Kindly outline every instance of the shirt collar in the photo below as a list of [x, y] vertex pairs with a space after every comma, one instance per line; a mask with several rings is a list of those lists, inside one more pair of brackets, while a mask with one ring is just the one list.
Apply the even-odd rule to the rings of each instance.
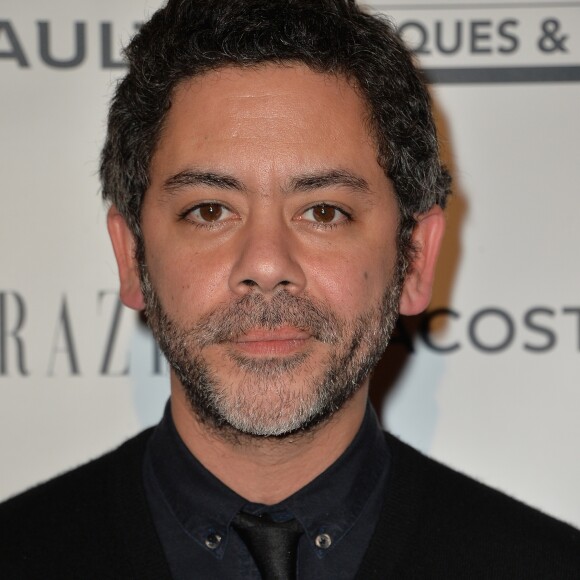
[[[177, 433], [168, 403], [163, 417], [150, 439], [147, 454], [153, 477], [166, 503], [182, 527], [196, 542], [219, 558], [224, 556], [232, 518], [242, 509], [251, 513], [269, 513], [279, 518], [294, 517], [303, 525], [309, 544], [320, 558], [328, 552], [326, 546], [318, 547], [320, 534], [327, 534], [332, 540], [333, 548], [353, 528], [366, 502], [388, 468], [390, 460], [389, 451], [372, 407], [368, 404], [360, 429], [348, 448], [330, 467], [308, 484], [288, 498], [273, 506], [250, 503], [226, 486], [206, 469], [189, 451]], [[208, 538], [220, 538], [218, 547], [208, 547]]]

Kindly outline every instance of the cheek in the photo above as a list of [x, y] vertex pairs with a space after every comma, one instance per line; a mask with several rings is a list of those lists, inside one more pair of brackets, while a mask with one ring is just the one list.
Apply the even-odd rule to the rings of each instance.
[[227, 264], [222, 257], [215, 255], [208, 255], [202, 252], [187, 247], [179, 250], [174, 249], [170, 252], [160, 252], [158, 256], [154, 253], [147, 256], [148, 265], [153, 283], [165, 309], [170, 313], [179, 315], [181, 319], [188, 319], [213, 309], [222, 300], [226, 300], [224, 293], [224, 281], [227, 275]]
[[320, 259], [320, 256], [311, 259], [308, 278], [309, 282], [308, 287], [311, 294], [325, 301], [342, 316], [349, 318], [352, 314], [359, 313], [367, 309], [369, 305], [375, 303], [381, 299], [387, 286], [392, 278], [393, 267], [395, 260], [390, 252], [373, 248], [365, 248], [365, 252], [361, 250], [349, 252], [345, 251], [335, 255], [327, 255], [325, 259]]

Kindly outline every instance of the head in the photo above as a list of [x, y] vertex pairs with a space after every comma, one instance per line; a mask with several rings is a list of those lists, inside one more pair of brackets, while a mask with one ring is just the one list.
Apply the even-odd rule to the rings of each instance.
[[[104, 198], [113, 204], [112, 234], [121, 273], [122, 296], [130, 307], [146, 306], [152, 328], [196, 411], [210, 408], [207, 420], [229, 424], [236, 409], [236, 428], [247, 433], [257, 421], [268, 427], [255, 429], [255, 435], [280, 435], [318, 423], [338, 409], [364, 383], [386, 344], [400, 306], [404, 313], [418, 312], [427, 302], [441, 227], [429, 228], [444, 205], [449, 186], [448, 173], [441, 167], [428, 94], [407, 50], [387, 20], [366, 14], [348, 0], [170, 0], [141, 30], [126, 50], [130, 68], [113, 98], [101, 168]], [[218, 251], [225, 244], [242, 250], [263, 226], [262, 240], [271, 235], [265, 224], [278, 216], [290, 216], [279, 228], [313, 221], [340, 228], [348, 212], [325, 201], [330, 185], [341, 190], [382, 190], [385, 198], [376, 206], [390, 235], [381, 234], [381, 219], [360, 219], [360, 237], [341, 236], [342, 268], [331, 267], [325, 282], [313, 283], [311, 278], [324, 274], [323, 252], [333, 256], [331, 237], [309, 239], [287, 242], [293, 247], [281, 249], [271, 239], [268, 272], [276, 271], [274, 282], [250, 271], [261, 258]], [[187, 208], [186, 221], [216, 223], [220, 229], [196, 233], [197, 256], [213, 244], [213, 259], [223, 258], [223, 264], [200, 279], [199, 268], [186, 280], [183, 264], [176, 266], [171, 288], [165, 277], [170, 236], [157, 212], [171, 204], [155, 203], [171, 189], [184, 190], [184, 181], [204, 191], [204, 202]], [[288, 352], [256, 353], [245, 347], [226, 347], [262, 331], [289, 333]], [[271, 204], [266, 194], [288, 186], [291, 180], [299, 190], [318, 193], [308, 209]], [[246, 381], [229, 401], [230, 419], [222, 416], [227, 387], [214, 366], [226, 353], [230, 374], [243, 373]], [[375, 267], [374, 282], [362, 282], [325, 294], [334, 277], [349, 276], [348, 263], [353, 266], [352, 276], [367, 280]], [[196, 315], [187, 315], [184, 301], [176, 297], [177, 285], [189, 299], [208, 292], [214, 298], [196, 304]], [[265, 399], [258, 413], [244, 415], [242, 396], [255, 397], [256, 387]], [[207, 144], [192, 164], [186, 147], [203, 134]], [[232, 191], [255, 194], [260, 205], [228, 199]], [[251, 145], [239, 150], [239, 131], [248, 133]], [[296, 131], [294, 147], [278, 140], [277, 135], [291, 135]], [[363, 174], [343, 169], [355, 157]], [[289, 392], [286, 378], [300, 385], [295, 393]], [[275, 421], [291, 406], [295, 412], [283, 421]], [[295, 348], [304, 337], [318, 345]], [[221, 292], [218, 271], [227, 284], [229, 290]], [[175, 247], [173, 262], [186, 254]], [[314, 362], [324, 367], [323, 373], [312, 372]], [[188, 383], [207, 384], [200, 392]], [[304, 144], [304, 135], [315, 130], [316, 134]], [[242, 124], [250, 117], [258, 120], [246, 127]], [[351, 150], [335, 145], [347, 140]], [[337, 312], [336, 306], [348, 307], [350, 312]], [[220, 171], [232, 159], [232, 170]], [[289, 89], [274, 95], [276, 86]], [[340, 292], [351, 297], [341, 303]]]

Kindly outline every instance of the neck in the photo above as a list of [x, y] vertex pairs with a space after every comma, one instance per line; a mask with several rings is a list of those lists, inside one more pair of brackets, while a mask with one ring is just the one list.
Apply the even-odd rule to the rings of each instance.
[[173, 419], [178, 432], [187, 447], [200, 463], [227, 486], [248, 501], [270, 505], [280, 502], [302, 488], [328, 468], [343, 453], [354, 438], [363, 420], [368, 392], [368, 380], [351, 399], [328, 420], [315, 427], [312, 431], [280, 439], [245, 436], [236, 439], [220, 436], [219, 430], [213, 429], [199, 419], [189, 406], [180, 385], [172, 385], [171, 408]]

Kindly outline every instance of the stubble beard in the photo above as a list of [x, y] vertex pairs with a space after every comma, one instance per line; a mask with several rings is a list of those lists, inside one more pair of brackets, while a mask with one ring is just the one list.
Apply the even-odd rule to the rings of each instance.
[[[361, 387], [384, 353], [397, 320], [400, 294], [404, 275], [400, 262], [380, 301], [352, 320], [342, 319], [324, 304], [308, 296], [295, 296], [283, 289], [268, 300], [262, 293], [250, 293], [205, 315], [190, 327], [185, 327], [167, 314], [151, 282], [146, 266], [141, 262], [141, 284], [146, 306], [145, 311], [150, 328], [161, 349], [182, 386], [191, 409], [202, 422], [217, 433], [229, 438], [243, 436], [280, 438], [309, 432], [332, 417]], [[324, 361], [314, 361], [308, 349], [286, 357], [259, 358], [244, 356], [227, 345], [255, 327], [274, 331], [282, 326], [290, 326], [309, 333], [314, 340], [326, 345], [328, 353]], [[236, 385], [226, 384], [202, 354], [204, 347], [223, 344], [229, 366], [237, 370]], [[293, 383], [297, 380], [302, 382], [300, 389]]]

